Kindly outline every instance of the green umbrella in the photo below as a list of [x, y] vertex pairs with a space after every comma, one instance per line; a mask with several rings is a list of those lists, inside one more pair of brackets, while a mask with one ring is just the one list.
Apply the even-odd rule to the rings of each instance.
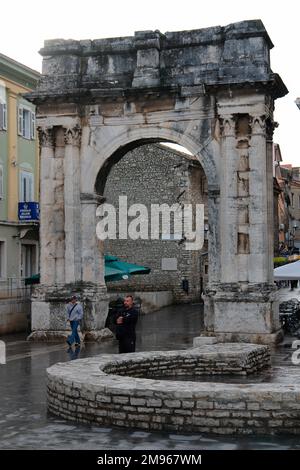
[[[107, 282], [118, 281], [122, 280], [127, 279], [132, 275], [143, 274], [149, 274], [151, 270], [150, 268], [134, 264], [121, 261], [115, 256], [107, 254], [105, 257], [105, 281]], [[25, 279], [25, 285], [35, 284], [40, 282], [40, 276], [41, 275], [37, 274]]]
[[151, 270], [150, 268], [134, 264], [121, 261], [116, 257], [111, 255], [105, 255], [105, 282], [112, 281], [116, 281], [124, 279], [128, 279], [131, 275], [144, 274], [149, 274]]
[[113, 281], [118, 281], [123, 279], [127, 279], [128, 277], [127, 273], [126, 273], [120, 269], [117, 269], [106, 264], [105, 265], [105, 280], [106, 282]]

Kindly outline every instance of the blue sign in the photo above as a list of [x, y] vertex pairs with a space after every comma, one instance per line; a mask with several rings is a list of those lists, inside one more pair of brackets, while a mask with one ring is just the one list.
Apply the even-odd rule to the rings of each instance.
[[39, 203], [35, 202], [20, 202], [18, 205], [18, 217], [20, 221], [34, 221], [39, 220], [40, 216], [39, 207]]

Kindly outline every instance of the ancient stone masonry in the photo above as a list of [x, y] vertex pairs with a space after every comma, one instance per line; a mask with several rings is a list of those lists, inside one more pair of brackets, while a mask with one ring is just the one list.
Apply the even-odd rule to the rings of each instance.
[[[175, 203], [182, 204], [204, 204], [207, 208], [207, 188], [205, 175], [197, 159], [190, 155], [177, 151], [164, 145], [151, 144], [141, 146], [127, 153], [112, 169], [108, 177], [104, 193], [107, 203], [115, 205], [118, 212], [119, 196], [127, 195], [128, 208], [133, 203], [145, 204], [150, 215], [151, 204], [161, 204], [165, 203], [170, 206]], [[105, 251], [119, 257], [125, 261], [132, 262], [146, 266], [151, 266], [151, 273], [143, 276], [133, 276], [129, 279], [118, 282], [112, 282], [108, 284], [108, 292], [116, 292], [135, 291], [140, 292], [171, 291], [175, 302], [183, 302], [200, 301], [200, 288], [206, 283], [206, 277], [202, 260], [207, 258], [200, 254], [208, 251], [206, 240], [202, 250], [186, 250], [180, 233], [180, 238], [170, 239], [124, 240], [119, 238], [117, 233], [117, 239], [106, 240], [104, 244]], [[182, 289], [182, 279], [187, 279], [189, 283], [188, 293]], [[164, 262], [174, 261], [175, 267], [169, 266], [164, 267]]]
[[107, 311], [107, 297], [103, 274], [103, 248], [95, 236], [96, 208], [102, 199], [106, 180], [112, 166], [130, 150], [144, 143], [167, 141], [183, 145], [199, 160], [207, 179], [208, 199], [209, 280], [205, 301], [205, 321], [207, 334], [218, 336], [220, 340], [233, 340], [275, 342], [280, 336], [276, 296], [273, 288], [272, 259], [273, 245], [271, 228], [273, 219], [272, 186], [271, 132], [275, 99], [285, 95], [287, 91], [279, 76], [271, 71], [269, 53], [273, 45], [261, 21], [251, 20], [220, 27], [162, 34], [157, 31], [138, 32], [132, 37], [80, 41], [68, 40], [47, 40], [43, 49], [43, 73], [37, 90], [28, 96], [37, 106], [37, 117], [41, 138], [41, 284], [33, 299], [33, 330], [45, 332], [61, 327], [55, 321], [64, 309], [61, 293], [81, 292], [88, 312], [89, 326], [95, 333], [103, 327]]
[[[267, 347], [248, 344], [215, 344], [184, 351], [145, 352], [136, 354], [106, 355], [54, 365], [47, 370], [47, 384], [48, 410], [55, 415], [74, 421], [109, 426], [116, 426], [154, 430], [224, 434], [271, 434], [275, 433], [300, 434], [300, 391], [299, 382], [292, 385], [278, 382], [268, 383], [235, 383], [208, 383], [207, 375], [217, 376], [228, 374], [237, 376], [246, 376], [269, 365], [270, 355]], [[195, 376], [203, 376], [203, 381], [193, 381]], [[174, 375], [178, 378], [175, 382], [167, 379]], [[184, 377], [189, 381], [178, 381]]]

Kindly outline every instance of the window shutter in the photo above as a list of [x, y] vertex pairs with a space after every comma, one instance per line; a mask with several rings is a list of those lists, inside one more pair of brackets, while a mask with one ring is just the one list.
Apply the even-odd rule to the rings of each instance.
[[24, 125], [23, 124], [23, 108], [20, 106], [19, 105], [18, 112], [18, 134], [22, 136], [23, 136]]
[[34, 112], [31, 112], [31, 139], [35, 139], [35, 129], [36, 125], [35, 114]]
[[0, 164], [0, 199], [3, 199], [3, 168]]
[[28, 190], [27, 189], [27, 180], [26, 175], [23, 174], [23, 179], [22, 177], [23, 183], [23, 202], [28, 202], [27, 198], [27, 194]]
[[4, 106], [0, 101], [0, 130], [4, 129], [4, 118], [3, 120], [4, 116]]
[[20, 198], [21, 196], [20, 202], [33, 202], [34, 200], [34, 177], [33, 173], [25, 171], [22, 171], [20, 177]]
[[7, 106], [5, 102], [3, 105], [3, 121], [2, 128], [5, 130], [7, 130]]

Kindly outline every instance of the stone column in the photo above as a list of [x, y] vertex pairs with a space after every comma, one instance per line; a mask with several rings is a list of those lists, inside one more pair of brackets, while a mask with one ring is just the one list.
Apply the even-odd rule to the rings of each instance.
[[208, 237], [208, 283], [205, 290], [204, 301], [204, 309], [205, 313], [204, 318], [205, 329], [207, 333], [211, 331], [212, 335], [214, 331], [214, 306], [213, 297], [220, 282], [221, 266], [220, 226], [220, 188], [208, 187], [208, 220], [209, 224]]
[[107, 291], [104, 279], [104, 264], [103, 243], [96, 237], [96, 212], [97, 206], [103, 202], [104, 198], [95, 194], [89, 194], [85, 193], [81, 195], [81, 219], [82, 247], [81, 257], [83, 296], [84, 296], [86, 317], [85, 323], [88, 331], [87, 339], [98, 339], [101, 330], [104, 326], [108, 311], [108, 298]]
[[64, 158], [64, 201], [65, 221], [64, 225], [65, 237], [65, 284], [75, 283], [81, 280], [81, 261], [80, 238], [80, 161], [79, 152], [80, 148], [81, 128], [77, 125], [71, 128], [64, 128], [65, 151]]
[[41, 285], [46, 286], [52, 286], [56, 283], [55, 274], [55, 255], [56, 251], [55, 240], [55, 224], [54, 201], [54, 129], [52, 127], [38, 129], [39, 134], [41, 162], [40, 167], [40, 248], [40, 262], [41, 268], [40, 279]]
[[267, 149], [265, 116], [251, 116], [246, 113], [220, 115], [220, 122], [222, 131], [221, 142], [222, 163], [221, 168], [220, 216], [219, 218], [221, 242], [220, 283], [210, 282], [205, 302], [206, 309], [205, 322], [207, 333], [215, 336], [222, 341], [240, 341], [262, 343], [273, 343], [281, 339], [282, 333], [279, 327], [278, 312], [273, 276], [272, 256], [273, 214], [273, 190], [271, 156]]
[[[61, 144], [55, 147], [57, 129], [52, 127], [39, 127], [39, 132], [41, 159], [40, 174], [40, 267], [41, 276], [40, 284], [35, 287], [32, 297], [32, 333], [28, 339], [45, 340], [58, 339], [57, 330], [66, 330], [65, 302], [66, 296], [64, 289], [64, 212], [63, 189], [63, 170]], [[58, 297], [61, 303], [58, 308]]]
[[250, 213], [250, 217], [253, 222], [252, 230], [256, 229], [256, 238], [259, 242], [255, 252], [256, 256], [251, 266], [252, 282], [262, 282], [273, 283], [273, 259], [274, 253], [273, 249], [274, 241], [274, 211], [273, 170], [273, 143], [272, 138], [274, 126], [271, 120], [264, 116], [254, 115], [251, 118], [251, 137], [249, 151], [249, 157], [251, 161], [251, 171], [250, 183], [252, 191], [252, 199], [256, 204], [251, 204]]
[[81, 133], [79, 126], [68, 127], [64, 125], [58, 125], [54, 128], [40, 128], [41, 150], [41, 284], [35, 289], [32, 299], [32, 333], [28, 338], [32, 340], [52, 340], [65, 339], [69, 333], [66, 314], [66, 302], [74, 293], [79, 294], [84, 310], [84, 327], [85, 340], [96, 341], [113, 334], [107, 330], [103, 330], [108, 311], [108, 299], [104, 276], [104, 261], [101, 247], [96, 235], [96, 209], [98, 204], [103, 202], [103, 198], [93, 194], [80, 194], [80, 156], [79, 152]]

